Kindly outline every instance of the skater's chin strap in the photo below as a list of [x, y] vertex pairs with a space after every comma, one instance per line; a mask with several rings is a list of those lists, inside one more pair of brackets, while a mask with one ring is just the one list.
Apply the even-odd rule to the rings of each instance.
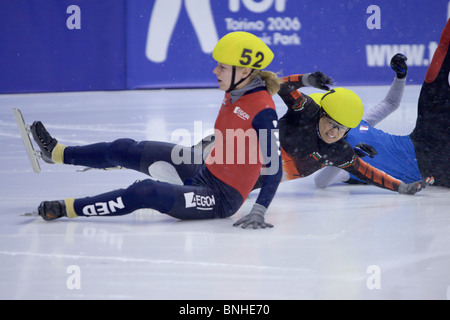
[[229, 88], [226, 92], [228, 93], [233, 90], [240, 84], [252, 75], [252, 74], [255, 69], [251, 69], [251, 71], [248, 76], [245, 77], [240, 79], [237, 83], [234, 83], [235, 79], [236, 70], [236, 66], [233, 66], [232, 69], [231, 84]]

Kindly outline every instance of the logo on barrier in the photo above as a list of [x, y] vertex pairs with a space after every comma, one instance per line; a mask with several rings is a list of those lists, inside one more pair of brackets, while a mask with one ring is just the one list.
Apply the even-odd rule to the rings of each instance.
[[[189, 19], [192, 24], [200, 45], [202, 51], [206, 54], [211, 54], [219, 38], [211, 6], [210, 0], [156, 0], [154, 4], [149, 23], [146, 42], [145, 56], [152, 62], [159, 63], [166, 61], [171, 39], [184, 3], [184, 5]], [[262, 40], [269, 45], [273, 44], [292, 45], [300, 45], [300, 39], [296, 33], [289, 35], [285, 35], [278, 32], [283, 30], [287, 31], [291, 30], [296, 31], [300, 30], [301, 25], [297, 18], [268, 17], [266, 22], [261, 20], [253, 21], [248, 21], [246, 18], [237, 20], [230, 18], [225, 18], [225, 25], [228, 32], [239, 30], [247, 31], [251, 32], [256, 31], [276, 31], [272, 36], [265, 34], [261, 35]], [[273, 7], [277, 13], [286, 11], [286, 0], [228, 0], [228, 9], [232, 12], [239, 12], [243, 6], [252, 13], [263, 13]]]
[[218, 41], [218, 35], [213, 17], [209, 0], [156, 0], [153, 9], [150, 19], [148, 30], [146, 46], [146, 56], [150, 61], [158, 63], [166, 61], [170, 41], [182, 7], [183, 1], [188, 15], [199, 40], [201, 48], [204, 53], [212, 53], [214, 47]]
[[[285, 12], [286, 0], [264, 0], [260, 1], [250, 0], [242, 0], [242, 2], [246, 8], [250, 11], [257, 13], [265, 12], [274, 4], [276, 12]], [[241, 0], [229, 0], [229, 7], [230, 11], [234, 12], [238, 12], [240, 9], [240, 4]]]
[[438, 42], [432, 41], [427, 44], [369, 44], [365, 45], [366, 53], [366, 61], [368, 67], [380, 67], [389, 66], [392, 56], [399, 52], [405, 54], [408, 58], [408, 66], [428, 66], [430, 63], [435, 51], [438, 46]]

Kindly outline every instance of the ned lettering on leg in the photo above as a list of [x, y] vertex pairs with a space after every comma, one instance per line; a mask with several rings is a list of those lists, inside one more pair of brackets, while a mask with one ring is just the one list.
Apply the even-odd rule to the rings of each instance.
[[97, 215], [104, 215], [116, 212], [117, 209], [121, 209], [125, 208], [121, 197], [119, 197], [115, 200], [111, 200], [106, 202], [98, 202], [94, 204], [85, 206], [82, 211], [84, 215], [88, 216]]

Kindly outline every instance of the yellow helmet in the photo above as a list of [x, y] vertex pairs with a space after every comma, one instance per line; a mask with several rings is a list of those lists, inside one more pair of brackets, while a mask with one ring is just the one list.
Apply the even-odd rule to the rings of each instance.
[[325, 94], [323, 93], [313, 93], [309, 95], [308, 96], [314, 100], [314, 102], [320, 106], [320, 101]]
[[240, 31], [229, 33], [221, 38], [216, 45], [213, 51], [213, 58], [217, 61], [224, 64], [255, 69], [264, 69], [270, 64], [274, 57], [274, 54], [268, 46], [260, 39], [251, 33]]
[[335, 88], [324, 94], [311, 94], [310, 97], [317, 102], [316, 99], [319, 100], [319, 104], [323, 109], [327, 115], [340, 124], [350, 128], [356, 128], [362, 119], [363, 113], [363, 105], [361, 100], [357, 94], [349, 89], [341, 88]]

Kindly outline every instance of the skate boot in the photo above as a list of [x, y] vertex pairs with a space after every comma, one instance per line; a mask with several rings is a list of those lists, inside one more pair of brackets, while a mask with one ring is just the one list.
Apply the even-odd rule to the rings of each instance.
[[54, 220], [63, 217], [67, 216], [65, 203], [62, 199], [61, 201], [44, 201], [39, 205], [38, 210], [39, 215], [45, 220], [48, 221]]
[[38, 145], [41, 151], [42, 157], [43, 160], [48, 163], [55, 163], [52, 159], [52, 154], [53, 150], [58, 143], [58, 141], [50, 135], [44, 126], [41, 121], [36, 121], [30, 126], [30, 130], [32, 134], [34, 139]]

